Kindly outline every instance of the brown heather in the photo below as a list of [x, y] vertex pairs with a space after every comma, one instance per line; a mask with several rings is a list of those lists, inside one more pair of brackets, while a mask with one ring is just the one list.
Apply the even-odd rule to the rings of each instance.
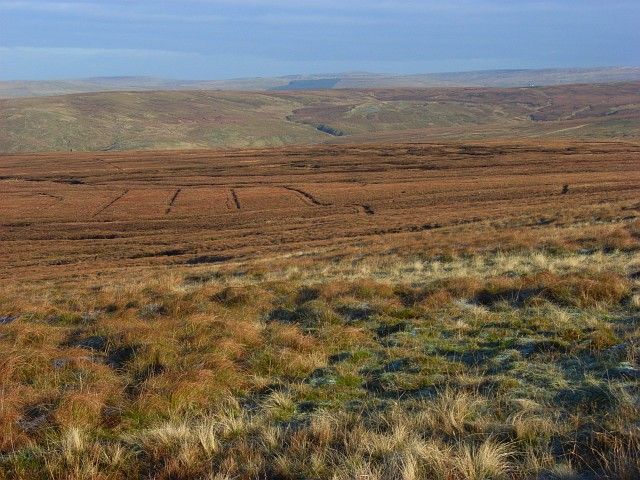
[[[407, 479], [635, 479], [640, 477], [640, 248], [638, 147], [626, 144], [532, 145], [325, 147], [253, 152], [71, 155], [64, 164], [53, 156], [0, 157], [2, 176], [9, 169], [21, 178], [1, 181], [2, 284], [0, 290], [0, 479]], [[224, 206], [233, 188], [242, 208]], [[168, 216], [165, 199], [183, 188]], [[127, 189], [135, 194], [106, 205]], [[568, 194], [559, 196], [563, 182], [572, 184]], [[84, 184], [64, 183], [73, 176]], [[370, 205], [373, 215], [356, 206]]]

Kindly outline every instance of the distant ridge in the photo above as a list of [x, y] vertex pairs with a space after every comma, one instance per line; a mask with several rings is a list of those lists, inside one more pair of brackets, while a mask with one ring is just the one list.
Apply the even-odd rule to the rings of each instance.
[[341, 78], [324, 78], [322, 79], [292, 80], [288, 84], [272, 88], [272, 90], [317, 90], [332, 89], [340, 82]]
[[500, 70], [402, 75], [379, 74], [363, 72], [354, 72], [334, 74], [299, 75], [265, 78], [250, 78], [226, 80], [176, 80], [139, 76], [99, 77], [80, 79], [41, 81], [0, 81], [0, 98], [36, 97], [68, 94], [117, 91], [192, 90], [243, 90], [248, 91], [354, 89], [385, 88], [464, 87], [504, 87], [549, 86], [571, 84], [591, 84], [636, 81], [640, 80], [640, 67], [604, 67], [584, 69]]

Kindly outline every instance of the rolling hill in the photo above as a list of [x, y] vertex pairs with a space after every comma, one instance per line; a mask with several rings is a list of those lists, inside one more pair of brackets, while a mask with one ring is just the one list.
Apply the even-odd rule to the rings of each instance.
[[59, 151], [89, 151], [257, 147], [312, 143], [364, 142], [375, 140], [423, 141], [433, 139], [462, 139], [523, 138], [638, 139], [640, 135], [640, 81], [621, 84], [579, 85], [527, 88], [422, 88], [263, 92], [195, 91], [107, 92], [33, 98], [0, 100], [0, 152]]

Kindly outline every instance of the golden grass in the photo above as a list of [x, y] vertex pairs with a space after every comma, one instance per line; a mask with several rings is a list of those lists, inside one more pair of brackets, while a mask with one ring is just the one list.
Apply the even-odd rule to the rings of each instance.
[[[0, 478], [193, 479], [491, 479], [568, 478], [589, 475], [607, 479], [639, 477], [638, 384], [640, 373], [640, 279], [640, 223], [631, 217], [638, 208], [628, 178], [625, 189], [601, 191], [597, 207], [570, 200], [552, 225], [537, 218], [555, 196], [519, 217], [511, 209], [500, 218], [471, 225], [455, 223], [461, 212], [451, 213], [449, 226], [415, 234], [377, 229], [402, 226], [414, 217], [362, 213], [352, 247], [345, 247], [333, 238], [311, 245], [288, 243], [298, 231], [288, 218], [264, 235], [241, 240], [253, 253], [241, 260], [186, 265], [177, 253], [171, 265], [143, 258], [116, 269], [100, 267], [101, 257], [78, 268], [71, 266], [20, 267], [20, 256], [9, 258], [25, 276], [3, 281], [0, 290]], [[291, 215], [323, 230], [322, 222], [340, 220], [324, 233], [344, 232], [341, 222], [360, 214], [350, 207], [343, 212], [305, 203]], [[225, 245], [245, 230], [235, 220], [264, 223], [264, 219], [232, 213], [219, 231]], [[140, 253], [161, 243], [165, 249], [175, 237], [162, 235], [124, 246]], [[195, 242], [205, 241], [206, 230], [184, 232]], [[494, 153], [491, 169], [502, 171], [502, 154]], [[43, 239], [41, 254], [50, 259], [52, 241]], [[513, 209], [513, 196], [495, 205]], [[144, 225], [175, 225], [165, 218]], [[371, 192], [387, 190], [372, 181]], [[359, 162], [364, 152], [358, 151], [350, 161]], [[399, 158], [410, 161], [409, 146]], [[465, 170], [479, 160], [471, 155]], [[604, 159], [597, 168], [612, 168]]]
[[0, 478], [315, 478], [436, 479], [449, 480], [523, 478], [544, 474], [564, 476], [595, 470], [604, 478], [634, 478], [638, 473], [638, 431], [630, 427], [637, 418], [638, 331], [635, 316], [638, 281], [628, 276], [639, 265], [636, 251], [558, 255], [538, 250], [527, 253], [491, 253], [423, 261], [370, 257], [350, 264], [297, 266], [291, 259], [285, 269], [240, 276], [225, 267], [205, 281], [193, 282], [188, 271], [102, 284], [24, 285], [4, 289], [0, 307], [18, 319], [2, 325], [0, 384]]

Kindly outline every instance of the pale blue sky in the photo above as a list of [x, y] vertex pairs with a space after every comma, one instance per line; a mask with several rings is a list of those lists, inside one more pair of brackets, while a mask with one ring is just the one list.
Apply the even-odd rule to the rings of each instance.
[[210, 79], [351, 71], [368, 71], [386, 73], [420, 73], [488, 69], [611, 66], [640, 66], [640, 1], [564, 0], [395, 0], [200, 0], [10, 1], [0, 0], [0, 79], [47, 79], [101, 76], [141, 75], [188, 79]]

